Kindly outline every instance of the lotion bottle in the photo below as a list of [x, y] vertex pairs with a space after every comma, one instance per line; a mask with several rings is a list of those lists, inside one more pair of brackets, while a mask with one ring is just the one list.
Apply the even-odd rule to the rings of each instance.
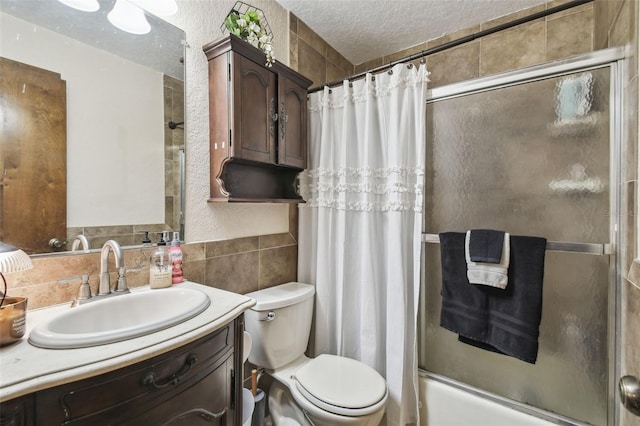
[[156, 250], [152, 254], [150, 260], [150, 287], [154, 289], [170, 287], [172, 280], [172, 270], [166, 249], [162, 246], [158, 246]]
[[183, 256], [182, 251], [180, 245], [179, 232], [173, 232], [173, 238], [171, 242], [171, 246], [169, 249], [169, 258], [172, 268], [172, 284], [176, 284], [180, 283], [184, 281], [182, 266], [183, 260]]

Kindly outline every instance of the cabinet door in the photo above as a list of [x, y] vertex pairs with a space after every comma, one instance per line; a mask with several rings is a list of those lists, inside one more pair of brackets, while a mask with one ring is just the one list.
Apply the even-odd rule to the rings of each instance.
[[33, 411], [34, 404], [33, 399], [33, 395], [29, 395], [21, 397], [0, 404], [0, 425], [5, 426], [30, 426], [34, 424]]
[[231, 383], [231, 373], [233, 365], [233, 360], [230, 356], [226, 362], [213, 371], [199, 382], [167, 401], [154, 407], [141, 415], [129, 418], [120, 424], [124, 426], [152, 425], [173, 426], [192, 426], [205, 425], [209, 426], [233, 424], [233, 416], [229, 410], [231, 405], [230, 397]]
[[231, 146], [234, 157], [252, 161], [275, 164], [276, 160], [276, 153], [275, 144], [277, 120], [276, 75], [262, 66], [255, 63], [233, 52], [232, 60], [233, 72], [233, 108]]
[[294, 167], [302, 169], [306, 168], [307, 144], [307, 91], [284, 76], [280, 74], [279, 79], [279, 102], [280, 100], [279, 121], [278, 164]]

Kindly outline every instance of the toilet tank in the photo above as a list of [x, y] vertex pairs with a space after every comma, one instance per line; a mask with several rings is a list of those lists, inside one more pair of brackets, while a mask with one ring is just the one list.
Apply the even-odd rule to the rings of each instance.
[[277, 369], [300, 357], [306, 351], [310, 332], [315, 288], [307, 284], [292, 282], [249, 293], [246, 295], [256, 300], [256, 305], [249, 310], [245, 312], [245, 327], [253, 339], [253, 344], [249, 357], [249, 361], [259, 367], [270, 369]]

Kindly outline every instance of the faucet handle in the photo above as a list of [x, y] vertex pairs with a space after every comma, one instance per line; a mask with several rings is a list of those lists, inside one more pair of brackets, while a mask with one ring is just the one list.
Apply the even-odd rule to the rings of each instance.
[[83, 299], [88, 299], [92, 297], [91, 290], [89, 283], [89, 274], [85, 274], [81, 276], [81, 284], [79, 288], [79, 289], [78, 299], [85, 300]]
[[125, 267], [120, 267], [118, 271], [118, 276], [116, 288], [114, 291], [118, 293], [127, 293], [130, 291], [128, 288], [125, 275]]
[[72, 307], [77, 306], [83, 303], [88, 301], [92, 298], [91, 289], [89, 283], [89, 274], [85, 274], [81, 276], [81, 283], [79, 288], [78, 295], [72, 303]]

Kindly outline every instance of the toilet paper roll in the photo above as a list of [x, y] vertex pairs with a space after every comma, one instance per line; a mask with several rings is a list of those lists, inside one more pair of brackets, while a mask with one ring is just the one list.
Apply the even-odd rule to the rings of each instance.
[[246, 362], [249, 356], [252, 346], [252, 339], [250, 334], [246, 331], [244, 331], [243, 342], [243, 362]]

